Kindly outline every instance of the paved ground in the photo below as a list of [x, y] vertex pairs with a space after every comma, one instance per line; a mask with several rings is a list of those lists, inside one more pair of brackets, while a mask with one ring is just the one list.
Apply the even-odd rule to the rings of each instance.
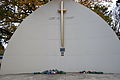
[[72, 73], [68, 73], [66, 74], [58, 74], [54, 75], [40, 74], [34, 74], [36, 75], [32, 74], [23, 74], [9, 75], [0, 75], [0, 80], [120, 80], [120, 74], [86, 74]]

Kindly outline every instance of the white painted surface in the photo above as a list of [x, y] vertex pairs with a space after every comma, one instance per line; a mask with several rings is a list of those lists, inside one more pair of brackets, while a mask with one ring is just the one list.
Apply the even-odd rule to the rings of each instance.
[[103, 20], [96, 14], [87, 8], [81, 5], [70, 0], [64, 0], [64, 8], [68, 10], [65, 14], [65, 47], [66, 51], [65, 52], [65, 56], [59, 56], [61, 55], [60, 50], [60, 19], [59, 21], [60, 14], [56, 11], [59, 9], [60, 5], [60, 0], [55, 0], [51, 2], [50, 2], [46, 5], [45, 5], [38, 9], [24, 20], [15, 33], [12, 37], [6, 50], [4, 56], [2, 63], [0, 74], [8, 74], [25, 73], [29, 73], [38, 71], [42, 71], [50, 69], [56, 69], [54, 68], [68, 72], [77, 72], [81, 70], [92, 70], [108, 72], [116, 73], [120, 73], [120, 42], [115, 34], [105, 21]]

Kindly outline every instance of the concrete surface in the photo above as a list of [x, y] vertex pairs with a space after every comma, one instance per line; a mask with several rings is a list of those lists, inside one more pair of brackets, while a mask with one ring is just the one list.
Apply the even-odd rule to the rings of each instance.
[[73, 73], [69, 73], [65, 74], [58, 74], [54, 75], [40, 74], [34, 74], [36, 75], [32, 74], [22, 74], [8, 75], [2, 75], [0, 76], [0, 80], [120, 80], [120, 74], [87, 74]]

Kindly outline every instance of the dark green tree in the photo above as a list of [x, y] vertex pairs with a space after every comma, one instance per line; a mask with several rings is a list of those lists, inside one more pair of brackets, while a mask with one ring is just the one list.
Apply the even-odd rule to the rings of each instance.
[[116, 6], [113, 10], [113, 23], [112, 27], [113, 29], [116, 33], [120, 40], [120, 0], [119, 0], [117, 1], [116, 2]]

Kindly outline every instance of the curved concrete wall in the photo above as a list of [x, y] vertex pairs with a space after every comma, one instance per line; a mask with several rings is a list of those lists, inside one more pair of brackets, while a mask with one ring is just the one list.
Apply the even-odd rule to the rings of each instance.
[[42, 71], [50, 69], [56, 69], [63, 70], [67, 72], [77, 72], [81, 70], [92, 70], [108, 72], [115, 73], [120, 73], [120, 42], [115, 34], [107, 23], [103, 20], [96, 14], [89, 9], [79, 4], [74, 2], [71, 0], [64, 0], [64, 7], [67, 11], [64, 16], [65, 22], [65, 47], [66, 51], [65, 52], [65, 56], [59, 56], [61, 55], [60, 50], [60, 15], [57, 11], [60, 7], [60, 0], [55, 0], [43, 6], [38, 9], [24, 20], [15, 33], [12, 37], [6, 50], [4, 56], [2, 63], [1, 70], [1, 74], [8, 74], [25, 73], [29, 73], [38, 71]]

